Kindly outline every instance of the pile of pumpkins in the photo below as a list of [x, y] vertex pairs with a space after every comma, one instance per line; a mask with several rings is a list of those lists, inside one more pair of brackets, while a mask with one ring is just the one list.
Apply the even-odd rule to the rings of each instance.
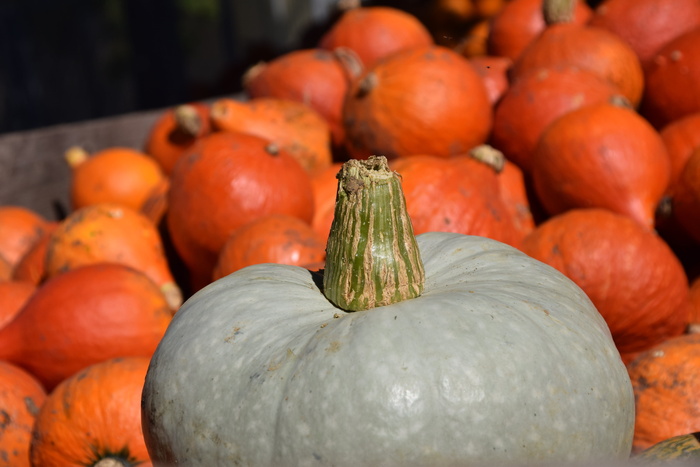
[[[592, 5], [580, 0], [433, 1], [426, 18], [390, 7], [352, 5], [342, 12], [314, 49], [296, 50], [250, 68], [243, 78], [246, 98], [185, 103], [163, 111], [141, 148], [110, 147], [91, 154], [78, 147], [67, 149], [73, 207], [65, 219], [49, 220], [22, 206], [0, 206], [0, 466], [293, 465], [432, 465], [575, 462], [697, 456], [700, 447], [700, 313], [700, 0], [604, 0]], [[367, 307], [354, 312], [342, 304], [357, 299], [355, 288], [328, 299], [340, 283], [354, 287], [363, 280], [374, 284]], [[376, 300], [391, 285], [404, 291], [415, 278], [425, 282], [397, 302]]]

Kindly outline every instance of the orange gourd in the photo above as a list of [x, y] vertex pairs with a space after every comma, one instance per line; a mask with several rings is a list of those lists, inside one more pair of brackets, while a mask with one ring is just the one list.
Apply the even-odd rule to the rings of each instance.
[[[501, 56], [516, 60], [527, 45], [543, 31], [546, 27], [543, 11], [543, 0], [509, 0], [492, 20], [487, 42], [487, 50], [490, 55]], [[575, 6], [573, 20], [575, 24], [585, 24], [594, 13], [584, 0], [577, 0]]]
[[13, 268], [11, 264], [7, 261], [1, 253], [0, 256], [0, 281], [5, 280], [10, 280], [13, 276]]
[[31, 465], [46, 467], [65, 467], [98, 466], [101, 460], [112, 459], [115, 463], [105, 465], [146, 466], [150, 462], [141, 427], [141, 394], [150, 359], [146, 357], [128, 357], [111, 359], [91, 365], [65, 380], [48, 396], [36, 419], [31, 446]]
[[443, 157], [464, 153], [485, 141], [491, 129], [492, 115], [489, 97], [482, 79], [468, 60], [457, 53], [442, 46], [431, 46], [399, 52], [378, 63], [353, 84], [346, 98], [343, 114], [348, 152], [355, 158], [365, 158], [376, 153], [391, 158], [419, 154], [428, 154]]
[[21, 258], [44, 233], [48, 221], [42, 216], [33, 210], [20, 206], [5, 205], [0, 207], [0, 254], [9, 264], [12, 270]]
[[147, 137], [143, 150], [156, 161], [166, 175], [170, 174], [177, 160], [196, 143], [198, 139], [212, 131], [209, 116], [209, 108], [205, 103], [194, 102], [192, 103], [182, 104], [164, 111], [154, 123]]
[[481, 77], [486, 87], [490, 102], [494, 106], [509, 87], [509, 82], [508, 71], [512, 65], [512, 60], [506, 57], [502, 57], [485, 55], [469, 57], [469, 59], [477, 72]]
[[628, 362], [637, 354], [671, 337], [684, 333], [689, 322], [688, 280], [682, 265], [671, 249], [656, 233], [627, 217], [604, 209], [592, 208], [588, 209], [574, 209], [552, 217], [541, 224], [525, 238], [521, 250], [527, 254], [554, 267], [578, 284], [592, 301], [609, 326], [612, 336], [624, 360]]
[[401, 174], [403, 188], [408, 213], [412, 221], [414, 233], [418, 235], [422, 233], [433, 231], [455, 232], [464, 234], [484, 236], [514, 245], [518, 243], [512, 220], [509, 216], [503, 200], [500, 196], [497, 172], [491, 167], [469, 156], [463, 155], [447, 159], [426, 155], [415, 155], [396, 159], [390, 163], [391, 169]]
[[59, 222], [53, 221], [47, 223], [44, 233], [20, 259], [14, 269], [12, 277], [16, 280], [27, 281], [37, 285], [41, 283], [45, 279], [46, 271], [46, 256], [49, 242], [52, 234], [58, 226]]
[[313, 215], [313, 194], [308, 174], [290, 153], [266, 140], [253, 135], [235, 132], [218, 132], [204, 138], [192, 152], [183, 157], [173, 171], [166, 224], [173, 245], [189, 271], [192, 288], [197, 290], [210, 282], [218, 254], [231, 233], [239, 227], [261, 216], [274, 213], [295, 216], [306, 222], [310, 222]]
[[34, 375], [50, 390], [64, 379], [89, 365], [111, 358], [122, 356], [139, 356], [150, 357], [164, 333], [172, 317], [172, 313], [163, 295], [155, 284], [142, 273], [123, 264], [101, 263], [76, 268], [48, 280], [32, 295], [15, 318], [0, 329], [0, 358], [22, 366]]
[[238, 228], [230, 235], [219, 254], [217, 263], [213, 273], [213, 281], [248, 266], [263, 263], [274, 263], [301, 266], [322, 263], [325, 258], [325, 240], [319, 237], [309, 224], [296, 217], [278, 214], [274, 214], [258, 218]]
[[21, 309], [37, 289], [36, 285], [30, 282], [17, 280], [9, 280], [5, 281], [0, 281], [0, 329], [8, 323], [19, 313]]
[[643, 103], [639, 111], [656, 126], [660, 128], [675, 120], [694, 113], [700, 112], [700, 46], [700, 24], [697, 27], [679, 36], [668, 42], [655, 54], [646, 70], [646, 82]]
[[631, 109], [607, 103], [584, 106], [558, 118], [544, 130], [532, 156], [532, 177], [535, 190], [541, 203], [550, 214], [557, 214], [573, 208], [592, 207], [604, 208], [627, 216], [649, 229], [654, 227], [656, 209], [667, 189], [670, 176], [670, 163], [665, 146], [658, 132], [644, 119]]
[[686, 163], [694, 151], [700, 147], [700, 111], [675, 120], [665, 126], [659, 131], [666, 147], [671, 163], [671, 174], [669, 186], [669, 190], [673, 192], [673, 187], [675, 186]]
[[330, 165], [332, 161], [330, 128], [326, 120], [310, 107], [302, 103], [286, 99], [270, 98], [258, 98], [243, 102], [228, 98], [220, 98], [211, 105], [211, 117], [214, 127], [220, 131], [235, 131], [247, 133], [269, 140], [289, 152], [306, 171], [320, 170]]
[[337, 176], [342, 166], [342, 162], [336, 162], [324, 170], [316, 171], [311, 174], [311, 180], [314, 197], [314, 214], [311, 225], [316, 232], [324, 241], [328, 238], [335, 211], [336, 197], [338, 185], [338, 181]]
[[502, 199], [506, 210], [513, 221], [513, 226], [517, 237], [522, 239], [535, 229], [535, 222], [528, 191], [526, 180], [523, 171], [515, 164], [507, 160], [505, 160], [502, 168], [498, 175], [499, 186]]
[[135, 210], [140, 210], [148, 198], [166, 176], [155, 161], [144, 153], [125, 147], [112, 147], [102, 150], [90, 155], [81, 147], [72, 147], [66, 152], [65, 157], [72, 171], [72, 179], [70, 183], [70, 193], [73, 210], [87, 206], [102, 203], [113, 203], [120, 204]]
[[30, 467], [30, 446], [35, 420], [46, 398], [46, 391], [35, 377], [23, 369], [6, 361], [0, 361], [0, 467]]
[[573, 67], [549, 67], [528, 74], [512, 82], [495, 107], [493, 126], [490, 142], [495, 147], [503, 152], [507, 159], [515, 163], [529, 176], [532, 169], [532, 155], [543, 130], [557, 118], [570, 111], [590, 104], [609, 101], [617, 94], [617, 89], [611, 84], [592, 73]]
[[243, 88], [251, 98], [270, 97], [292, 100], [306, 104], [315, 110], [326, 119], [330, 126], [334, 146], [341, 147], [344, 140], [344, 129], [342, 123], [342, 109], [344, 97], [351, 81], [360, 73], [361, 66], [358, 59], [345, 49], [332, 51], [316, 48], [295, 50], [281, 55], [270, 61], [258, 63], [245, 72], [243, 79]]
[[166, 296], [173, 310], [178, 309], [182, 302], [182, 294], [171, 272], [161, 236], [155, 225], [143, 215], [125, 206], [107, 203], [87, 206], [72, 213], [58, 225], [52, 234], [47, 246], [45, 267], [47, 277], [53, 277], [80, 266], [102, 262], [117, 262], [134, 268], [142, 272], [158, 286]]
[[430, 33], [417, 17], [405, 11], [393, 7], [381, 6], [364, 7], [359, 6], [345, 11], [340, 17], [325, 33], [319, 41], [319, 48], [331, 51], [339, 47], [347, 48], [353, 51], [365, 67], [372, 67], [380, 60], [396, 53], [411, 49], [433, 45], [434, 41]]
[[685, 232], [698, 244], [700, 244], [700, 146], [693, 153], [686, 163], [674, 191], [672, 199], [672, 213], [673, 217]]
[[607, 29], [615, 34], [631, 46], [645, 67], [649, 64], [658, 50], [665, 44], [674, 38], [700, 25], [700, 3], [696, 0], [605, 0], [599, 3], [590, 19], [590, 25]]
[[697, 396], [700, 391], [700, 334], [691, 334], [671, 338], [642, 353], [627, 366], [635, 396], [636, 406], [635, 429], [633, 443], [633, 452], [639, 452], [659, 442], [674, 436], [700, 431], [700, 403]]
[[[511, 70], [511, 79], [550, 66], [573, 66], [593, 73], [616, 86], [619, 92], [623, 96], [636, 108], [641, 101], [644, 85], [644, 74], [638, 57], [632, 48], [615, 34], [604, 29], [573, 22], [570, 13], [563, 18], [556, 17], [547, 22], [547, 26], [537, 37], [532, 40], [515, 61]], [[544, 0], [545, 7], [552, 8], [561, 7], [565, 10], [573, 7], [573, 0]]]

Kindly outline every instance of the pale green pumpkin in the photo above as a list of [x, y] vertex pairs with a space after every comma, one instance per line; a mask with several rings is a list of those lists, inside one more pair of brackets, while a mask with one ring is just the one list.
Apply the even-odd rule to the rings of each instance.
[[[627, 459], [631, 449], [635, 405], [630, 381], [604, 321], [585, 294], [564, 275], [504, 244], [485, 238], [448, 233], [427, 233], [416, 238], [425, 277], [409, 251], [392, 271], [385, 261], [368, 260], [364, 267], [377, 268], [380, 274], [359, 273], [329, 244], [329, 268], [335, 276], [365, 277], [384, 291], [388, 283], [412, 296], [423, 287], [421, 296], [361, 311], [347, 312], [333, 305], [319, 287], [322, 280], [303, 268], [268, 264], [248, 267], [214, 282], [191, 297], [176, 314], [152, 360], [143, 392], [143, 424], [146, 443], [155, 465], [218, 466], [332, 465], [337, 466], [426, 466], [607, 460]], [[391, 187], [363, 209], [375, 212], [352, 229], [330, 234], [349, 242], [359, 233], [374, 251], [385, 252], [382, 241], [396, 242], [396, 232], [410, 227], [404, 212], [384, 216], [404, 223], [378, 233], [367, 226], [377, 225], [375, 206], [396, 195]], [[364, 188], [374, 187], [374, 180], [363, 181]], [[402, 238], [401, 252], [411, 242]], [[383, 284], [376, 277], [393, 277]], [[373, 288], [369, 296], [382, 295]]]

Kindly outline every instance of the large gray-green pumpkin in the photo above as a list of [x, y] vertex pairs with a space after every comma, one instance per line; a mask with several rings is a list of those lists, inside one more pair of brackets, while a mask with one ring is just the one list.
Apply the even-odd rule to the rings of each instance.
[[362, 311], [346, 312], [331, 303], [319, 286], [321, 281], [304, 268], [270, 264], [251, 266], [214, 282], [191, 297], [176, 314], [152, 360], [143, 392], [143, 425], [146, 442], [155, 465], [218, 466], [332, 465], [337, 466], [425, 466], [606, 460], [627, 459], [631, 448], [634, 418], [634, 401], [630, 382], [605, 322], [584, 293], [564, 275], [508, 246], [486, 238], [447, 233], [427, 233], [416, 238], [426, 277], [421, 296]]

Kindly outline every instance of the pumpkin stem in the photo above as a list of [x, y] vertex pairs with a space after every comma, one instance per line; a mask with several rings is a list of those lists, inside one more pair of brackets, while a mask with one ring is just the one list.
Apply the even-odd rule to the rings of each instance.
[[73, 170], [83, 163], [89, 158], [89, 154], [83, 147], [77, 146], [73, 146], [68, 149], [64, 154], [64, 158], [68, 164]]
[[334, 55], [341, 65], [347, 77], [350, 82], [354, 81], [360, 77], [364, 71], [364, 66], [358, 55], [351, 49], [347, 47], [338, 47], [333, 50]]
[[410, 219], [408, 215], [399, 175], [389, 169], [387, 159], [382, 156], [371, 156], [366, 160], [352, 160], [345, 162], [337, 176], [339, 180], [335, 211], [326, 250], [327, 255], [323, 280], [324, 294], [332, 303], [346, 311], [358, 311], [391, 304], [419, 296], [423, 292], [424, 280], [424, 269]]
[[544, 0], [543, 5], [543, 13], [545, 24], [550, 25], [560, 23], [568, 23], [573, 21], [575, 8], [577, 0]]
[[491, 167], [496, 173], [500, 173], [503, 169], [505, 165], [505, 156], [501, 151], [487, 144], [482, 144], [472, 149], [469, 153], [471, 157]]
[[174, 116], [178, 130], [185, 134], [193, 137], [198, 135], [200, 133], [202, 126], [202, 122], [197, 110], [192, 106], [185, 103], [174, 108]]

